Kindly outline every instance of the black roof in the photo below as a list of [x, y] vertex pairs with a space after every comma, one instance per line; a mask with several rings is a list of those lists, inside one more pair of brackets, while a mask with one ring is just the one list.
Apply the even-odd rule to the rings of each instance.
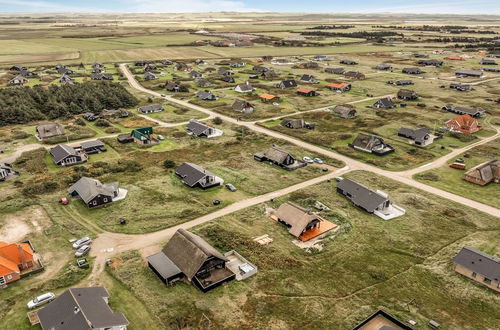
[[395, 105], [392, 101], [390, 97], [385, 97], [387, 98], [382, 98], [376, 101], [375, 103], [381, 104], [384, 108], [391, 108], [395, 106]]
[[158, 253], [147, 257], [148, 263], [160, 274], [162, 278], [167, 279], [180, 273], [182, 273], [180, 269], [175, 265], [172, 260], [167, 257], [162, 251]]
[[308, 74], [303, 74], [300, 80], [303, 81], [310, 81], [315, 79], [316, 78], [312, 75]]
[[[384, 330], [394, 329], [397, 330], [412, 330], [412, 328], [404, 323], [400, 321], [388, 313], [387, 313], [382, 310], [378, 310], [366, 319], [351, 330], [371, 329], [372, 328], [366, 328], [363, 326], [370, 324], [372, 320], [376, 319], [379, 321], [383, 318], [387, 321], [382, 323], [388, 323], [384, 325], [383, 326], [381, 322], [376, 322], [377, 326], [372, 329]], [[377, 327], [381, 325], [381, 327]]]
[[415, 141], [423, 141], [425, 136], [431, 133], [429, 129], [424, 127], [422, 128], [416, 129], [412, 129], [403, 127], [398, 130], [398, 134], [404, 135], [405, 136]]
[[84, 149], [96, 147], [103, 147], [104, 145], [104, 143], [102, 141], [98, 140], [92, 140], [94, 141], [89, 141], [83, 142], [81, 143], [81, 147]]
[[190, 120], [186, 127], [186, 129], [193, 133], [194, 135], [198, 136], [202, 134], [208, 129], [211, 127], [196, 120]]
[[280, 83], [285, 87], [297, 87], [297, 84], [295, 80], [291, 79], [289, 80], [284, 80]]
[[163, 110], [163, 109], [162, 105], [158, 104], [150, 104], [152, 105], [147, 105], [139, 107], [139, 111], [148, 111], [161, 110], [159, 109]]
[[64, 144], [60, 144], [50, 150], [50, 152], [55, 162], [58, 163], [64, 159], [68, 156], [73, 155], [73, 156], [77, 155], [75, 149], [70, 146]]
[[500, 281], [500, 259], [489, 255], [474, 248], [470, 247], [463, 247], [459, 253], [453, 259], [454, 263], [458, 264], [472, 271], [492, 280]]
[[374, 212], [377, 207], [388, 200], [387, 198], [371, 190], [365, 186], [358, 183], [349, 179], [344, 179], [337, 184], [337, 188], [345, 192], [349, 193], [354, 204], [359, 206], [363, 208], [369, 212]]
[[127, 326], [129, 322], [122, 313], [113, 312], [105, 301], [109, 296], [108, 291], [103, 287], [89, 287], [87, 288], [72, 288], [67, 290], [48, 305], [37, 313], [43, 329], [58, 330], [89, 330], [97, 328], [108, 328], [120, 326]]
[[212, 173], [195, 164], [186, 162], [176, 168], [175, 173], [182, 178], [185, 184], [191, 187], [195, 186], [202, 178], [209, 175], [213, 175]]

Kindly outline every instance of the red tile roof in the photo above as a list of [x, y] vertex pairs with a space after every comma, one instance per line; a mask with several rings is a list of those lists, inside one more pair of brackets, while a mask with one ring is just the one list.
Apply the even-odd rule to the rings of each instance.
[[5, 242], [0, 242], [0, 276], [4, 276], [13, 272], [20, 272], [18, 265], [23, 264], [22, 262], [33, 261], [33, 251], [28, 243], [13, 243], [9, 244]]

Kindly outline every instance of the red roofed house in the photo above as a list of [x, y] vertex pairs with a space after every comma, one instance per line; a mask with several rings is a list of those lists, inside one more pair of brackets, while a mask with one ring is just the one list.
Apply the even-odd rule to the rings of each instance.
[[10, 244], [5, 242], [0, 242], [0, 286], [3, 286], [9, 283], [20, 279], [22, 274], [32, 271], [41, 267], [39, 263], [34, 259], [34, 253], [30, 243], [29, 242], [23, 243], [14, 243]]
[[297, 94], [303, 96], [309, 97], [313, 96], [317, 96], [320, 94], [315, 91], [309, 89], [301, 88], [297, 90]]
[[455, 56], [447, 56], [449, 57], [445, 57], [445, 59], [450, 60], [464, 60], [464, 58], [463, 57]]
[[260, 94], [259, 96], [261, 100], [261, 101], [266, 102], [275, 102], [279, 101], [279, 97], [277, 96], [265, 93], [264, 94]]
[[345, 92], [350, 90], [351, 88], [351, 84], [345, 83], [332, 83], [325, 86], [329, 89], [333, 91]]
[[469, 115], [464, 113], [464, 115], [458, 116], [450, 120], [445, 123], [445, 127], [450, 131], [452, 131], [470, 134], [474, 133], [483, 128], [479, 125], [477, 120]]

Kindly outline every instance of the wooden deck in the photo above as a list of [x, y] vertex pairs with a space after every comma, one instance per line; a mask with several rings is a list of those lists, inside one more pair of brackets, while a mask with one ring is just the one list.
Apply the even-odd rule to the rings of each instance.
[[302, 242], [308, 241], [321, 235], [325, 233], [338, 227], [337, 225], [333, 223], [326, 220], [324, 220], [320, 222], [320, 226], [312, 229], [303, 233], [299, 238], [299, 240], [304, 241]]

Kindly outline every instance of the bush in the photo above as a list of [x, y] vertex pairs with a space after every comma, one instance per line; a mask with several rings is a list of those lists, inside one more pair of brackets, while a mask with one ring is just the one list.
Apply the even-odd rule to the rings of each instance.
[[173, 168], [174, 168], [176, 164], [175, 165], [175, 161], [168, 159], [164, 161], [163, 166], [168, 169]]
[[99, 119], [95, 122], [95, 126], [100, 127], [110, 127], [111, 125], [107, 120], [103, 119]]
[[75, 121], [75, 125], [76, 124], [80, 126], [86, 126], [86, 125], [85, 121], [81, 118], [77, 118]]
[[27, 133], [23, 131], [19, 130], [16, 130], [12, 131], [12, 138], [16, 140], [23, 139], [30, 137], [30, 134]]
[[432, 181], [435, 182], [440, 180], [440, 176], [435, 173], [431, 172], [427, 172], [429, 173], [424, 173], [419, 175], [420, 179], [428, 181]]
[[213, 124], [218, 125], [222, 124], [223, 122], [223, 120], [221, 118], [217, 116], [218, 117], [216, 117], [212, 120]]
[[23, 194], [27, 196], [30, 196], [44, 194], [48, 193], [53, 192], [58, 189], [58, 184], [57, 182], [49, 181], [44, 181], [44, 182], [36, 184], [31, 184], [22, 189]]
[[109, 127], [104, 130], [107, 133], [113, 134], [114, 133], [119, 133], [120, 131], [121, 130], [115, 127]]

